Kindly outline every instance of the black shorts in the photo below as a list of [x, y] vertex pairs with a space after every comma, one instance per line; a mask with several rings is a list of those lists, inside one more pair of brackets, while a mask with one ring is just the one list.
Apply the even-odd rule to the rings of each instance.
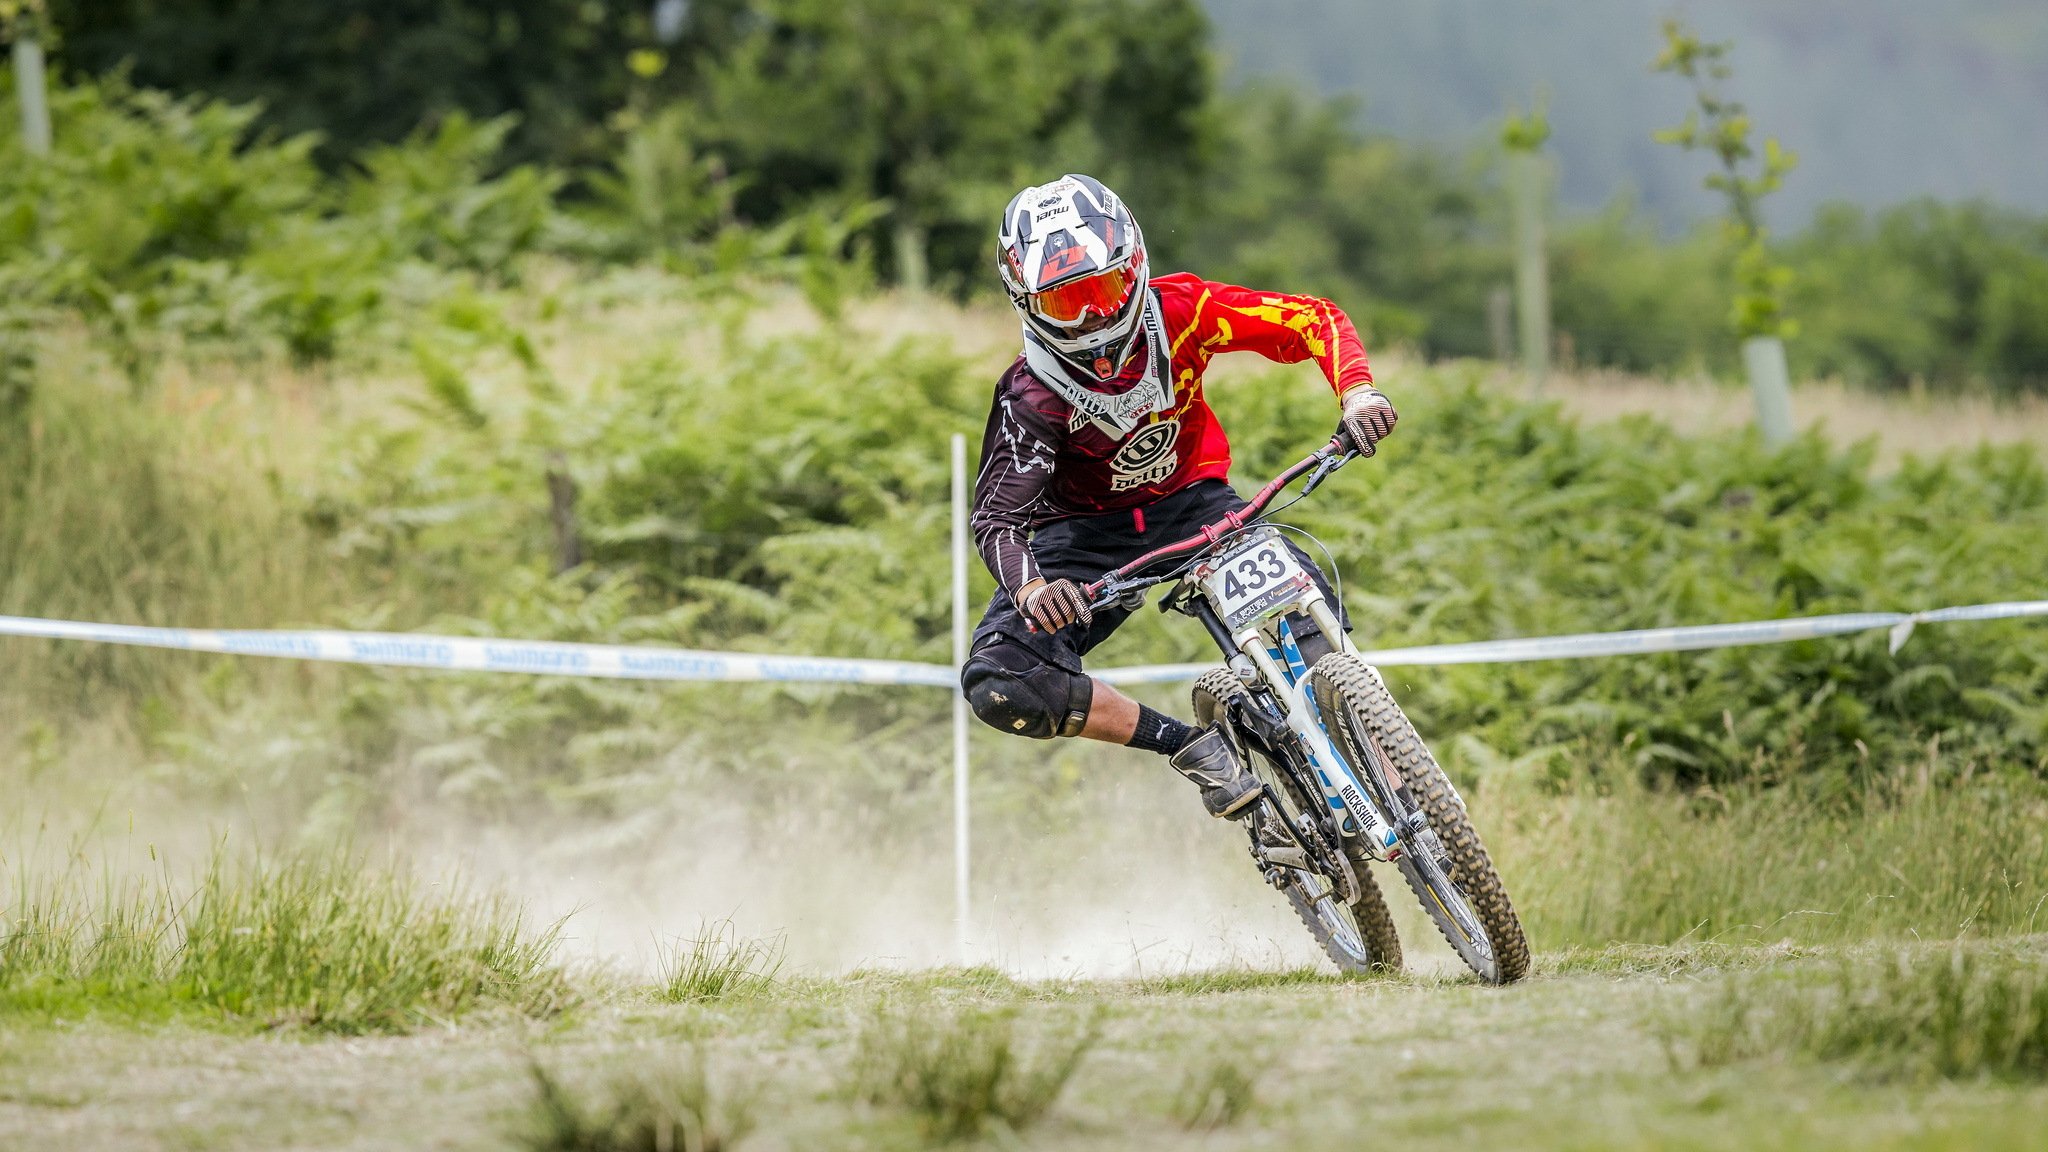
[[[1057, 521], [1036, 530], [1029, 544], [1041, 575], [1049, 581], [1064, 578], [1086, 583], [1154, 549], [1195, 534], [1203, 527], [1246, 504], [1224, 480], [1203, 480], [1139, 509]], [[1090, 625], [1072, 625], [1053, 634], [1031, 630], [1006, 591], [999, 587], [975, 631], [969, 652], [1006, 640], [1031, 652], [1043, 661], [1076, 675], [1083, 671], [1082, 657], [1107, 639], [1130, 617], [1132, 611], [1113, 605], [1096, 609]], [[1289, 547], [1316, 580], [1334, 609], [1338, 602], [1319, 567], [1290, 539]]]

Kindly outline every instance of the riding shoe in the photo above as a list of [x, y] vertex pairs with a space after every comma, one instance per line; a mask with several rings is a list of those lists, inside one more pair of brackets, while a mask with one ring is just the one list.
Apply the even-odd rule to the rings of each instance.
[[1240, 818], [1262, 794], [1262, 785], [1244, 766], [1226, 734], [1219, 725], [1212, 725], [1171, 756], [1170, 762], [1173, 768], [1200, 787], [1205, 808], [1212, 816], [1223, 818]]

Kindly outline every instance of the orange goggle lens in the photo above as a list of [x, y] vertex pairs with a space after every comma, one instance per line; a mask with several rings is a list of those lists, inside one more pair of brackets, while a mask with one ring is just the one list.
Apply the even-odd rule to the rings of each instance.
[[1046, 320], [1063, 325], [1076, 323], [1089, 316], [1108, 317], [1117, 314], [1129, 300], [1138, 282], [1137, 262], [1133, 261], [1128, 265], [1098, 273], [1052, 287], [1032, 295], [1031, 306], [1034, 313]]

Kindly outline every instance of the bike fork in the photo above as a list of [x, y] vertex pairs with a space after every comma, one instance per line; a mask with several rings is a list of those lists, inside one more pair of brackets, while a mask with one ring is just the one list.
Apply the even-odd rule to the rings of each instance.
[[1291, 682], [1256, 636], [1239, 650], [1257, 666], [1273, 690], [1286, 696], [1285, 723], [1307, 754], [1312, 768], [1344, 835], [1359, 837], [1376, 859], [1391, 860], [1398, 857], [1401, 838], [1364, 791], [1352, 769], [1337, 750], [1333, 741], [1316, 718], [1315, 706], [1307, 688], [1307, 678]]

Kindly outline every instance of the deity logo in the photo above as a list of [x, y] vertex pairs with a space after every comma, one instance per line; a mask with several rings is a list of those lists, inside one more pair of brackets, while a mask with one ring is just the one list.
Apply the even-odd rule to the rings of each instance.
[[1181, 430], [1177, 420], [1170, 419], [1142, 426], [1118, 451], [1111, 461], [1113, 472], [1111, 490], [1119, 492], [1159, 482], [1171, 476], [1179, 464], [1173, 450]]

